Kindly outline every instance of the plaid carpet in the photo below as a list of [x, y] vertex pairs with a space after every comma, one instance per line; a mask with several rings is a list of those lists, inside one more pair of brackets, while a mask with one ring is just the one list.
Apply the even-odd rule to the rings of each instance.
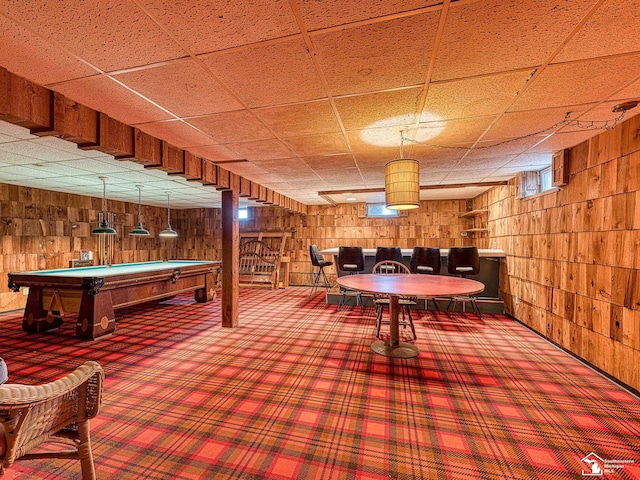
[[[531, 479], [581, 479], [590, 466], [581, 460], [593, 452], [606, 462], [604, 478], [640, 478], [640, 400], [504, 315], [456, 315], [453, 319], [427, 311], [415, 317], [420, 357], [405, 360], [389, 359], [372, 353], [374, 309], [326, 307], [322, 293], [308, 298], [308, 289], [292, 288], [285, 290], [241, 289], [241, 328], [220, 328], [220, 301], [197, 305], [190, 296], [180, 296], [160, 304], [148, 304], [116, 311], [117, 329], [113, 336], [94, 342], [78, 340], [71, 319], [56, 334], [27, 334], [22, 331], [19, 312], [1, 317], [0, 355], [7, 360], [11, 382], [38, 383], [62, 376], [89, 358], [98, 361], [107, 373], [102, 411], [92, 423], [92, 438], [98, 478], [105, 479]], [[17, 462], [7, 473], [6, 478], [80, 479], [80, 463], [69, 460], [33, 460]]]

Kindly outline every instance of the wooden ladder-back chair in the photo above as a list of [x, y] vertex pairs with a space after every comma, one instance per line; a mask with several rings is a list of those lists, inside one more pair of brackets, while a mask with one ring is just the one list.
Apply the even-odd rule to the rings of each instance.
[[[93, 361], [88, 361], [71, 373], [53, 382], [35, 386], [18, 384], [8, 384], [0, 385], [0, 477], [18, 458], [74, 458], [80, 460], [83, 480], [96, 479], [90, 440], [90, 431], [89, 420], [98, 414], [101, 402], [104, 374], [99, 364]], [[67, 441], [75, 448], [61, 451], [47, 451], [31, 453], [33, 449], [46, 442], [53, 437]]]
[[[385, 275], [410, 274], [410, 270], [407, 266], [400, 262], [392, 260], [384, 260], [375, 264], [372, 270], [372, 274]], [[402, 318], [398, 324], [404, 327], [409, 326], [412, 333], [413, 340], [417, 339], [415, 328], [413, 322], [411, 310], [416, 306], [416, 299], [412, 297], [399, 297], [399, 306], [402, 312]], [[376, 321], [375, 325], [376, 331], [376, 337], [380, 339], [380, 332], [382, 323], [390, 323], [387, 321], [383, 321], [383, 317], [384, 307], [390, 305], [390, 300], [387, 295], [379, 294], [374, 294], [374, 302], [376, 310]]]

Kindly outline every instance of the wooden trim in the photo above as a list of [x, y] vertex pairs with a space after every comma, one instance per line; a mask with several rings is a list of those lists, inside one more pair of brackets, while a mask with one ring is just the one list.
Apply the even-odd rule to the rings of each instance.
[[552, 185], [558, 187], [567, 185], [569, 181], [569, 149], [564, 149], [554, 153], [552, 157]]

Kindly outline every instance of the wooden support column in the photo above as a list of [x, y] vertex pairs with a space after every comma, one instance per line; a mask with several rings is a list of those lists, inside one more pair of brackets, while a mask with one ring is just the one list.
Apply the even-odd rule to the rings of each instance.
[[239, 235], [238, 213], [239, 200], [238, 189], [222, 190], [222, 267], [222, 327], [236, 327], [240, 324], [238, 318], [239, 310], [239, 250], [240, 246]]

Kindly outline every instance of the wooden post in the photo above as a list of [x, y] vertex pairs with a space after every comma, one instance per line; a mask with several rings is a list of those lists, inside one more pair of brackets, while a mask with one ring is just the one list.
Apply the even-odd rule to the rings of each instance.
[[222, 190], [222, 243], [223, 247], [222, 256], [222, 319], [221, 321], [222, 327], [236, 327], [240, 324], [238, 318], [239, 310], [239, 234], [238, 215], [239, 197], [237, 188], [232, 190]]

